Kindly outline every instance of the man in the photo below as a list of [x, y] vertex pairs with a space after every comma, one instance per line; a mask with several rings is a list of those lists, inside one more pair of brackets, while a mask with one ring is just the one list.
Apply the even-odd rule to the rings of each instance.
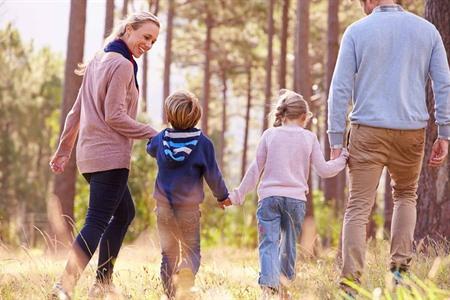
[[343, 259], [342, 278], [358, 282], [363, 270], [366, 242], [366, 227], [383, 167], [386, 166], [392, 179], [394, 205], [391, 233], [391, 271], [398, 276], [409, 269], [412, 253], [413, 235], [416, 222], [416, 191], [424, 153], [425, 131], [429, 117], [426, 104], [426, 84], [429, 74], [432, 79], [436, 105], [436, 123], [438, 127], [438, 136], [433, 146], [429, 166], [440, 166], [447, 155], [450, 132], [450, 74], [444, 46], [440, 35], [432, 24], [421, 18], [405, 11], [391, 0], [366, 0], [361, 2], [367, 16], [348, 27], [344, 34], [330, 90], [329, 101], [328, 130], [332, 159], [339, 155], [344, 144], [345, 119], [349, 100], [353, 101], [353, 109], [350, 116], [351, 130], [349, 141], [349, 166], [350, 178], [349, 199], [343, 222]]

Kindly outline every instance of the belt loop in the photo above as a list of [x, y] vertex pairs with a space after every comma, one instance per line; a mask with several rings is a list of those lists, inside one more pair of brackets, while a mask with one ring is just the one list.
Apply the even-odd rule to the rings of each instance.
[[359, 129], [360, 128], [360, 124], [357, 124], [357, 128]]

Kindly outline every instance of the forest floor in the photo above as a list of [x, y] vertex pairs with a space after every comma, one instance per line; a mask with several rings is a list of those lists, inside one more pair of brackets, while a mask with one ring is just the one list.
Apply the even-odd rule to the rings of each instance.
[[[367, 255], [366, 268], [362, 281], [359, 299], [450, 299], [450, 256], [445, 256], [439, 248], [432, 254], [415, 254], [412, 270], [413, 278], [410, 284], [413, 289], [393, 289], [391, 276], [388, 270], [388, 244], [384, 241], [371, 242]], [[203, 249], [201, 267], [196, 280], [200, 299], [260, 299], [261, 293], [257, 282], [258, 276], [258, 249], [244, 249], [220, 247]], [[42, 249], [13, 248], [2, 245], [0, 249], [0, 299], [47, 299], [48, 294], [64, 266], [65, 256], [58, 257], [46, 255]], [[123, 247], [116, 264], [114, 282], [127, 299], [161, 299], [162, 289], [159, 277], [160, 254], [157, 239], [146, 236], [131, 244]], [[342, 299], [337, 288], [338, 278], [335, 249], [321, 252], [317, 258], [311, 259], [300, 258], [297, 265], [297, 277], [290, 289], [294, 299]], [[73, 299], [86, 299], [88, 289], [94, 280], [96, 256], [83, 274], [75, 290]]]

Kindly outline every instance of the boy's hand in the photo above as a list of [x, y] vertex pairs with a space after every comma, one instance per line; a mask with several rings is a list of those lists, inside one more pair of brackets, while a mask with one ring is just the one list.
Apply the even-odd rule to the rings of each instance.
[[233, 205], [232, 204], [232, 203], [230, 199], [228, 198], [224, 200], [218, 203], [218, 204], [221, 209], [225, 209], [225, 207]]

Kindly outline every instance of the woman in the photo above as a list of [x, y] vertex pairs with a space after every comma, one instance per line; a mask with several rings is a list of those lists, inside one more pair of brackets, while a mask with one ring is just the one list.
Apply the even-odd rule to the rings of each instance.
[[118, 25], [107, 40], [105, 48], [92, 59], [83, 70], [78, 70], [84, 77], [77, 99], [67, 117], [57, 150], [50, 162], [50, 167], [55, 174], [63, 172], [77, 137], [77, 166], [90, 185], [89, 205], [84, 225], [74, 242], [64, 272], [52, 292], [52, 299], [69, 299], [77, 280], [100, 243], [99, 257], [96, 282], [89, 292], [89, 296], [97, 297], [115, 292], [111, 281], [114, 264], [128, 227], [135, 215], [134, 203], [127, 185], [131, 155], [132, 139], [148, 139], [158, 133], [151, 127], [136, 121], [138, 98], [137, 65], [133, 58], [137, 58], [150, 49], [158, 37], [160, 22], [152, 13], [142, 12], [131, 15]]

